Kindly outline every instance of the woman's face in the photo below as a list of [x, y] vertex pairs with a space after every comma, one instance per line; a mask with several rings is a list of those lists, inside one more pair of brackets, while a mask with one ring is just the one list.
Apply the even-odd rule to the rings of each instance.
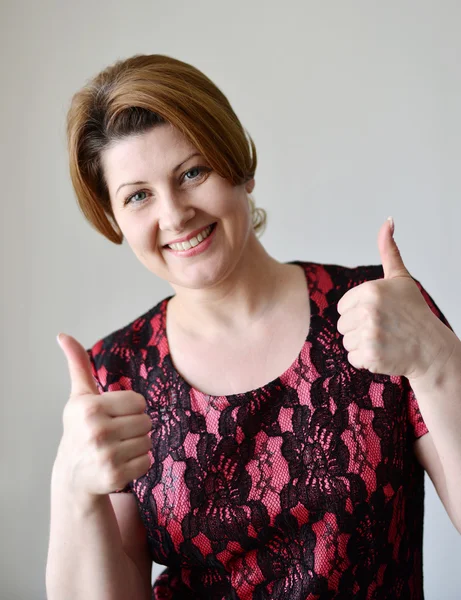
[[[142, 264], [153, 273], [171, 283], [174, 287], [201, 288], [216, 285], [228, 275], [238, 263], [253, 232], [247, 194], [253, 190], [255, 179], [236, 187], [212, 170], [209, 164], [175, 127], [167, 124], [154, 127], [148, 132], [124, 139], [102, 153], [102, 162], [115, 218], [127, 242]], [[184, 251], [183, 240], [188, 248]]]

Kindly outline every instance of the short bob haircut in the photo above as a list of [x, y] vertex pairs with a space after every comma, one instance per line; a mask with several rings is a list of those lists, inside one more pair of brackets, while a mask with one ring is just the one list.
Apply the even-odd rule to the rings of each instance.
[[[211, 80], [196, 68], [184, 62], [165, 55], [152, 54], [135, 56], [116, 62], [102, 71], [73, 96], [67, 116], [67, 138], [71, 181], [77, 197], [78, 204], [85, 217], [94, 228], [115, 244], [123, 244], [123, 235], [115, 219], [110, 202], [109, 192], [102, 168], [101, 155], [104, 150], [128, 136], [144, 133], [156, 126], [168, 123], [176, 127], [205, 158], [216, 172], [234, 185], [241, 185], [253, 178], [256, 170], [257, 156], [253, 140], [245, 131], [226, 97]], [[256, 207], [252, 197], [248, 195], [254, 231], [259, 235], [265, 230], [266, 211]]]

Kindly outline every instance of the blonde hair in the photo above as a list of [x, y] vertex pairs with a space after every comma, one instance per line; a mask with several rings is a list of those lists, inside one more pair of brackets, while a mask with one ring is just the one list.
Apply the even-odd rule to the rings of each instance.
[[[189, 64], [165, 55], [136, 55], [116, 62], [102, 71], [73, 96], [67, 116], [67, 138], [71, 181], [77, 197], [78, 204], [84, 216], [94, 228], [115, 244], [123, 243], [123, 235], [117, 224], [112, 210], [107, 183], [104, 176], [101, 159], [102, 151], [128, 136], [140, 134], [156, 126], [168, 123], [176, 127], [205, 158], [216, 172], [234, 185], [240, 185], [254, 178], [257, 164], [256, 148], [252, 138], [245, 131], [227, 99], [214, 83], [200, 71]], [[267, 216], [264, 209], [257, 208], [252, 197], [248, 196], [254, 231], [259, 235], [264, 231]]]

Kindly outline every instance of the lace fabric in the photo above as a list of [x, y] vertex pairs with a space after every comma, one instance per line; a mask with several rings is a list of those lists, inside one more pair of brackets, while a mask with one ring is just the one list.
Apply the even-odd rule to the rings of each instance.
[[[225, 396], [211, 396], [194, 389], [177, 372], [171, 360], [166, 333], [167, 298], [128, 325], [105, 337], [88, 350], [99, 391], [133, 390], [144, 395], [152, 425], [151, 467], [147, 474], [117, 492], [134, 493], [147, 534], [152, 561], [167, 567], [152, 585], [153, 600], [206, 599], [265, 600], [423, 598], [422, 547], [424, 501], [424, 472], [411, 451], [414, 440], [428, 432], [407, 378], [355, 369], [349, 362], [337, 328], [337, 303], [349, 288], [385, 276], [381, 265], [349, 267], [309, 262], [293, 261], [304, 269], [311, 305], [311, 328], [296, 361], [280, 377], [253, 391]], [[430, 308], [449, 328], [449, 323], [421, 284], [415, 280]]]

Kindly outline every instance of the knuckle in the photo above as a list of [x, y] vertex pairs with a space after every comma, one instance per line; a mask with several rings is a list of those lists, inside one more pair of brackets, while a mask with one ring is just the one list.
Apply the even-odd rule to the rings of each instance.
[[137, 400], [142, 407], [145, 408], [146, 406], [146, 401], [145, 397], [141, 394], [139, 393], [134, 394], [136, 395]]
[[146, 402], [143, 396], [140, 394], [136, 392], [130, 392], [129, 400], [131, 407], [140, 413], [141, 412], [146, 408]]
[[111, 433], [109, 429], [106, 427], [97, 426], [99, 427], [94, 427], [92, 432], [91, 437], [93, 443], [97, 448], [101, 448], [105, 446], [109, 440]]
[[85, 421], [89, 422], [97, 415], [102, 414], [102, 407], [99, 402], [93, 400], [91, 401], [82, 403], [82, 416]]
[[378, 326], [374, 323], [371, 323], [366, 329], [364, 336], [367, 341], [372, 342], [378, 339], [379, 335], [379, 330]]
[[73, 414], [75, 410], [73, 406], [71, 404], [69, 400], [64, 407], [62, 414], [62, 420], [64, 424], [68, 421], [72, 422], [73, 420]]
[[150, 469], [151, 465], [151, 463], [149, 455], [147, 454], [145, 457], [145, 459], [143, 465], [143, 469], [145, 473]]
[[85, 404], [85, 399], [81, 396], [73, 396], [71, 395], [65, 405], [63, 411], [63, 418], [72, 420], [80, 415], [83, 408]]
[[370, 346], [368, 346], [365, 351], [364, 354], [365, 358], [368, 363], [375, 363], [378, 358], [376, 354], [376, 352], [374, 348]]
[[369, 301], [378, 301], [380, 297], [381, 293], [381, 292], [376, 285], [375, 286], [373, 282], [367, 282], [370, 284], [366, 286], [366, 295]]
[[109, 489], [114, 490], [120, 489], [125, 486], [122, 482], [121, 476], [118, 470], [112, 469], [107, 471], [106, 476], [106, 485]]
[[116, 451], [112, 448], [106, 448], [101, 451], [101, 460], [103, 464], [106, 471], [110, 474], [115, 472], [117, 467], [116, 455]]
[[379, 313], [378, 308], [374, 303], [365, 304], [363, 308], [365, 316], [369, 321], [369, 322], [373, 322], [378, 319]]

